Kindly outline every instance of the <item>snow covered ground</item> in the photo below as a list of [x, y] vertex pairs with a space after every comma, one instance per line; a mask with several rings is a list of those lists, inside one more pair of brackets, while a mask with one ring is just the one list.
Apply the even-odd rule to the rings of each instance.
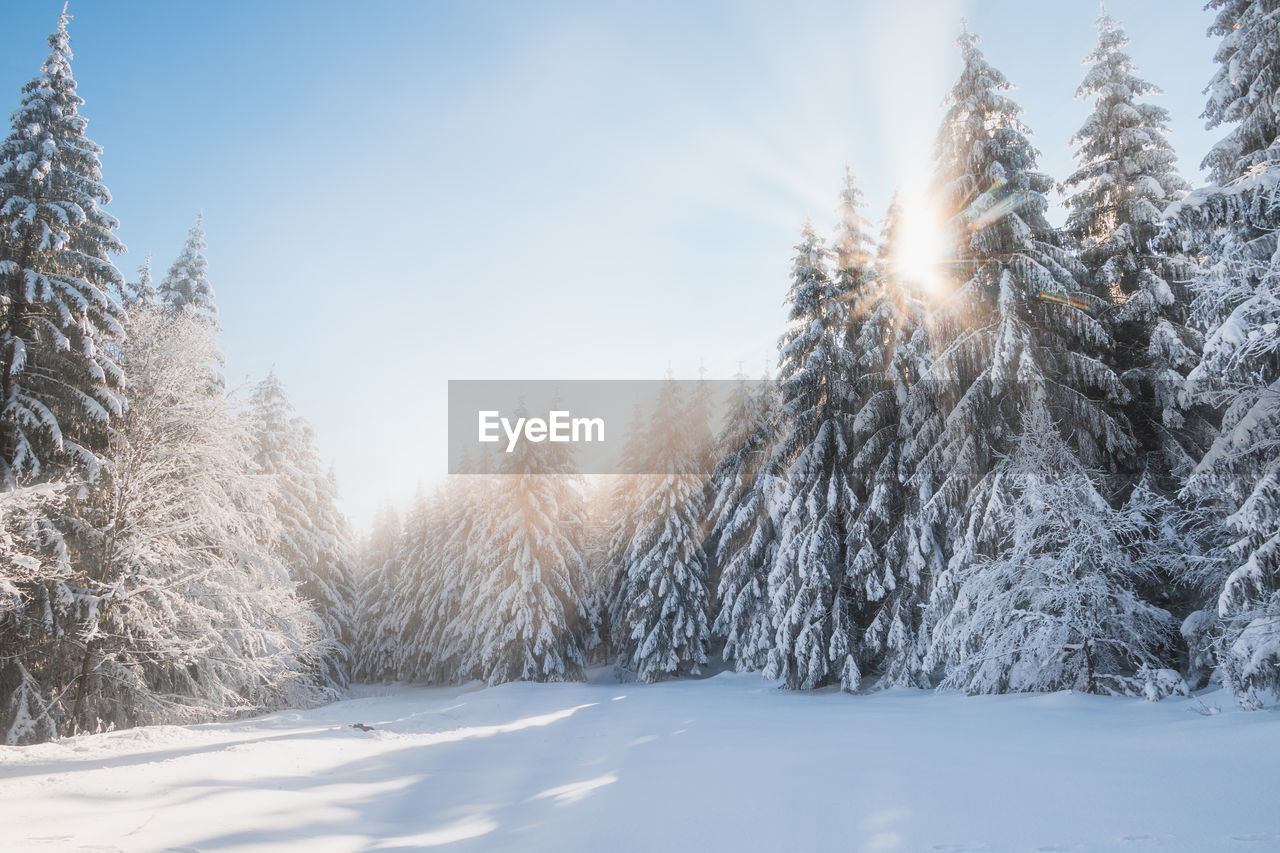
[[[301, 851], [412, 850], [987, 850], [1280, 851], [1280, 712], [1237, 713], [1225, 695], [1151, 703], [1064, 694], [972, 698], [900, 690], [868, 696], [785, 693], [751, 675], [722, 674], [710, 679], [647, 686], [615, 683], [603, 670], [588, 684], [445, 688], [361, 688], [354, 698], [322, 708], [212, 725], [137, 729], [24, 748], [0, 747], [0, 820], [7, 850], [278, 850]], [[1220, 705], [1223, 713], [1206, 717], [1192, 708]]]

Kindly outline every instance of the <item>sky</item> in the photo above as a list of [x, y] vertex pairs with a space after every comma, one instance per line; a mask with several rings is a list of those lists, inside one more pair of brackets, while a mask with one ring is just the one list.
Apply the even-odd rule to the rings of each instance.
[[[338, 476], [346, 514], [360, 530], [385, 499], [403, 506], [420, 483], [429, 489], [446, 471], [446, 392], [449, 379], [633, 379], [760, 374], [773, 364], [791, 257], [803, 221], [830, 230], [845, 165], [858, 176], [877, 221], [898, 187], [908, 192], [925, 178], [944, 96], [960, 69], [954, 40], [965, 17], [990, 61], [1014, 83], [1045, 172], [1060, 180], [1073, 168], [1071, 138], [1090, 110], [1073, 96], [1095, 38], [1096, 2], [1003, 0], [752, 2], [737, 0], [618, 2], [385, 2], [71, 0], [73, 64], [92, 138], [104, 147], [103, 172], [128, 253], [117, 264], [129, 276], [150, 250], [158, 278], [170, 266], [198, 212], [203, 210], [229, 382], [238, 386], [275, 369]], [[1184, 177], [1203, 184], [1198, 163], [1222, 131], [1206, 131], [1200, 118], [1216, 42], [1204, 35], [1212, 17], [1195, 2], [1110, 0], [1106, 11], [1125, 22], [1141, 74], [1162, 88]], [[63, 0], [0, 0], [0, 97], [16, 108], [21, 85], [38, 71]]]

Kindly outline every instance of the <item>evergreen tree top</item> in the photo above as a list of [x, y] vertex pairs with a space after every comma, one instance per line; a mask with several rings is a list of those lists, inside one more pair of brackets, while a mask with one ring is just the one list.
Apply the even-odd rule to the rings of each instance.
[[1209, 0], [1205, 8], [1217, 10], [1217, 15], [1207, 34], [1223, 38], [1214, 57], [1219, 66], [1205, 91], [1209, 98], [1202, 116], [1209, 130], [1227, 124], [1235, 125], [1226, 137], [1212, 148], [1201, 163], [1215, 183], [1226, 184], [1263, 162], [1280, 160], [1280, 4], [1275, 0]]
[[[92, 240], [71, 240], [68, 232], [52, 233], [48, 222], [33, 223], [42, 227], [42, 244], [74, 252], [79, 273], [91, 286], [99, 281], [119, 287], [124, 279], [106, 256], [125, 249], [113, 232], [120, 224], [102, 208], [112, 199], [101, 177], [100, 146], [85, 136], [88, 122], [78, 111], [85, 102], [78, 96], [71, 66], [72, 55], [67, 27], [70, 17], [64, 10], [59, 19], [57, 31], [47, 38], [51, 49], [39, 74], [23, 86], [19, 107], [10, 115], [12, 130], [0, 145], [0, 215], [5, 219], [47, 219], [69, 229], [79, 226], [92, 230]], [[95, 289], [93, 303], [107, 308], [108, 295]], [[22, 238], [17, 221], [7, 229], [16, 242]], [[38, 212], [32, 206], [48, 208]]]
[[[962, 72], [946, 98], [947, 105], [937, 142], [937, 154], [940, 163], [971, 172], [984, 143], [996, 137], [997, 130], [1012, 131], [1025, 136], [1029, 131], [1017, 118], [1023, 109], [1004, 93], [1014, 88], [1005, 75], [989, 63], [978, 46], [980, 38], [969, 30], [966, 25], [957, 41], [962, 57]], [[1033, 157], [1037, 152], [1030, 148]]]
[[845, 289], [857, 283], [851, 280], [856, 272], [868, 268], [874, 253], [875, 241], [870, 234], [870, 224], [863, 214], [866, 204], [863, 194], [850, 168], [846, 166], [838, 213], [838, 225], [834, 248], [836, 266]]
[[1176, 156], [1167, 138], [1169, 115], [1165, 108], [1140, 101], [1144, 96], [1161, 93], [1157, 87], [1137, 76], [1137, 67], [1123, 48], [1129, 42], [1120, 22], [1104, 13], [1097, 20], [1098, 44], [1085, 60], [1089, 67], [1076, 97], [1094, 100], [1092, 112], [1072, 139], [1080, 167], [1064, 181], [1064, 188], [1079, 188], [1069, 199], [1068, 230], [1083, 242], [1086, 263], [1095, 271], [1109, 263], [1114, 267], [1103, 275], [1106, 285], [1130, 293], [1135, 289], [1139, 263], [1135, 258], [1118, 263], [1115, 258], [1150, 254], [1146, 244], [1155, 237], [1162, 211], [1189, 188], [1176, 171]]
[[200, 315], [216, 323], [217, 310], [214, 301], [214, 292], [208, 278], [208, 263], [203, 253], [207, 248], [203, 226], [203, 214], [199, 213], [194, 226], [190, 229], [182, 250], [174, 262], [159, 289], [160, 294], [165, 303], [179, 309], [190, 306]]

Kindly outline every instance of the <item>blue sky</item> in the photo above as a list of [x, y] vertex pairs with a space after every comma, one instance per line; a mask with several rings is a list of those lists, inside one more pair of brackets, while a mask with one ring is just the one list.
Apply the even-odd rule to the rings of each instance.
[[[162, 276], [199, 210], [204, 212], [231, 382], [275, 367], [338, 473], [348, 514], [361, 526], [384, 497], [400, 502], [445, 471], [445, 403], [448, 378], [654, 378], [670, 367], [680, 376], [760, 373], [773, 358], [792, 245], [805, 217], [829, 227], [845, 162], [859, 175], [876, 219], [895, 189], [924, 175], [942, 100], [959, 67], [953, 40], [965, 15], [990, 60], [1011, 79], [1048, 173], [1061, 180], [1072, 166], [1069, 139], [1089, 110], [1072, 98], [1093, 40], [1097, 4], [1089, 0], [936, 2], [380, 2], [139, 2], [80, 0], [71, 4], [74, 68], [129, 254], [118, 262], [129, 275], [149, 249]], [[1204, 131], [1200, 115], [1215, 42], [1204, 35], [1211, 16], [1192, 2], [1113, 0], [1107, 10], [1125, 21], [1142, 74], [1163, 88], [1184, 175], [1199, 184], [1198, 162], [1219, 133]], [[62, 0], [0, 0], [0, 95], [16, 106], [19, 87], [38, 70]]]

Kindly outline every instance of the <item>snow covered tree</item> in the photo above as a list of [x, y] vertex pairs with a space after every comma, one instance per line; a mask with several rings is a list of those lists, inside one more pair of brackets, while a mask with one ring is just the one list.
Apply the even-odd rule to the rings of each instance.
[[136, 282], [131, 282], [126, 285], [124, 296], [126, 306], [131, 307], [139, 303], [150, 305], [156, 304], [158, 300], [158, 292], [153, 284], [152, 269], [152, 257], [149, 251], [142, 264], [137, 268], [138, 278]]
[[1156, 485], [1171, 493], [1181, 485], [1171, 478], [1190, 469], [1202, 451], [1208, 424], [1193, 415], [1190, 424], [1179, 397], [1185, 376], [1197, 362], [1201, 338], [1186, 325], [1190, 296], [1185, 285], [1192, 275], [1188, 263], [1161, 248], [1162, 213], [1189, 188], [1176, 171], [1176, 156], [1167, 139], [1168, 111], [1143, 99], [1161, 90], [1137, 76], [1137, 68], [1124, 49], [1129, 41], [1120, 23], [1104, 13], [1097, 20], [1099, 43], [1085, 61], [1090, 65], [1076, 97], [1094, 100], [1093, 112], [1073, 138], [1079, 167], [1063, 184], [1069, 190], [1067, 231], [1076, 240], [1096, 291], [1116, 306], [1107, 314], [1116, 338], [1115, 367], [1132, 392], [1127, 412], [1143, 452], [1139, 456]]
[[775, 437], [777, 397], [773, 384], [766, 379], [753, 384], [740, 376], [728, 403], [728, 411], [715, 453], [718, 463], [710, 482], [710, 555], [718, 569], [718, 609], [712, 632], [724, 641], [723, 658], [740, 671], [764, 669], [773, 638], [768, 599], [768, 574], [773, 562], [776, 541], [771, 510], [780, 488], [776, 473], [768, 464], [772, 457]]
[[23, 745], [50, 740], [58, 735], [54, 706], [59, 695], [50, 693], [27, 669], [23, 659], [32, 654], [31, 641], [42, 634], [46, 626], [44, 608], [37, 606], [41, 598], [30, 594], [42, 584], [69, 577], [71, 573], [64, 538], [56, 523], [67, 484], [47, 483], [0, 491], [0, 737], [6, 745]]
[[202, 212], [190, 231], [182, 249], [167, 273], [158, 290], [159, 297], [165, 304], [175, 309], [192, 308], [196, 314], [213, 325], [217, 325], [217, 311], [214, 301], [214, 293], [207, 276], [208, 264], [203, 252], [207, 247], [203, 225]]
[[208, 363], [218, 351], [211, 329], [191, 316], [141, 308], [129, 317], [129, 335], [120, 348], [120, 365], [128, 372], [130, 405], [113, 435], [99, 475], [91, 486], [69, 495], [59, 523], [66, 529], [67, 567], [60, 576], [39, 579], [25, 590], [29, 607], [45, 613], [41, 630], [30, 645], [23, 665], [56, 697], [60, 729], [64, 733], [160, 722], [182, 722], [332, 698], [303, 675], [322, 648], [312, 627], [313, 617], [272, 548], [278, 534], [273, 514], [261, 512], [269, 500], [268, 481], [252, 469], [247, 433], [225, 396], [208, 394], [204, 381]]
[[639, 513], [645, 493], [654, 486], [653, 473], [647, 469], [649, 462], [646, 458], [648, 422], [641, 404], [636, 402], [627, 427], [617, 473], [611, 480], [608, 499], [609, 533], [604, 556], [608, 568], [602, 572], [609, 580], [604, 616], [605, 632], [602, 636], [606, 645], [617, 646], [625, 637], [618, 627], [625, 623], [631, 590], [627, 568], [628, 555], [640, 523]]
[[[1190, 376], [1189, 389], [1197, 399], [1217, 404], [1222, 410], [1221, 431], [1192, 474], [1185, 490], [1186, 497], [1198, 500], [1203, 513], [1219, 523], [1229, 536], [1221, 555], [1230, 569], [1222, 584], [1215, 611], [1222, 623], [1217, 652], [1221, 675], [1245, 708], [1260, 708], [1259, 690], [1280, 687], [1280, 339], [1274, 331], [1280, 326], [1280, 252], [1265, 260], [1252, 259], [1244, 243], [1257, 220], [1221, 234], [1214, 240], [1219, 254], [1200, 281], [1197, 306], [1209, 331], [1202, 361]], [[1269, 166], [1274, 183], [1264, 189], [1256, 185], [1256, 171], [1225, 191], [1252, 184], [1253, 209], [1271, 216], [1280, 225], [1280, 165]]]
[[861, 406], [853, 421], [857, 452], [850, 463], [850, 478], [860, 499], [850, 534], [852, 576], [859, 588], [860, 667], [882, 674], [877, 686], [928, 686], [921, 665], [924, 652], [919, 637], [919, 609], [925, 590], [923, 573], [905, 558], [906, 533], [902, 525], [906, 499], [899, 473], [901, 408], [917, 372], [911, 344], [919, 319], [915, 300], [894, 268], [896, 211], [890, 208], [872, 278], [867, 278], [851, 306], [846, 346], [855, 363], [854, 384]]
[[1280, 340], [1275, 332], [1280, 323], [1280, 79], [1280, 27], [1276, 27], [1280, 9], [1273, 0], [1213, 0], [1207, 6], [1218, 11], [1210, 33], [1222, 37], [1215, 58], [1220, 65], [1208, 87], [1209, 98], [1204, 115], [1210, 128], [1231, 124], [1230, 130], [1202, 162], [1216, 184], [1193, 192], [1168, 214], [1207, 258], [1196, 283], [1195, 322], [1207, 332], [1202, 361], [1189, 376], [1188, 388], [1193, 400], [1215, 406], [1222, 414], [1220, 431], [1190, 477], [1183, 496], [1198, 501], [1203, 514], [1228, 535], [1220, 554], [1226, 567], [1215, 609], [1189, 617], [1183, 633], [1212, 637], [1220, 674], [1244, 708], [1261, 707], [1260, 690], [1280, 688], [1280, 439]]
[[856, 690], [860, 683], [849, 539], [858, 498], [848, 475], [848, 459], [853, 453], [853, 416], [859, 406], [850, 379], [856, 368], [843, 340], [848, 320], [847, 294], [828, 275], [828, 250], [809, 224], [805, 225], [793, 264], [792, 285], [788, 295], [789, 325], [779, 344], [780, 399], [778, 437], [772, 462], [786, 482], [776, 515], [778, 544], [767, 582], [775, 640], [768, 657], [766, 677], [782, 679], [789, 689], [811, 689], [837, 680], [845, 690]]
[[706, 662], [709, 638], [709, 607], [705, 558], [703, 552], [704, 483], [686, 433], [686, 411], [675, 380], [668, 378], [659, 393], [646, 438], [644, 470], [664, 474], [645, 478], [638, 484], [643, 488], [636, 511], [636, 526], [625, 559], [618, 600], [622, 611], [614, 628], [620, 668], [633, 671], [640, 681], [653, 682], [686, 671], [696, 674]]
[[399, 515], [389, 504], [382, 504], [376, 513], [369, 536], [362, 549], [360, 560], [364, 573], [358, 583], [356, 676], [363, 681], [383, 680], [394, 676], [394, 647], [398, 634], [394, 629], [393, 621], [399, 614], [394, 592], [398, 585], [403, 555], [401, 551], [403, 529]]
[[1189, 517], [1174, 498], [1213, 435], [1213, 416], [1202, 406], [1188, 405], [1184, 379], [1197, 362], [1203, 337], [1187, 325], [1193, 264], [1176, 252], [1165, 228], [1162, 213], [1189, 188], [1176, 172], [1174, 152], [1166, 138], [1169, 113], [1144, 99], [1161, 91], [1138, 76], [1133, 61], [1124, 50], [1128, 40], [1119, 22], [1104, 13], [1097, 20], [1099, 39], [1076, 97], [1093, 99], [1094, 109], [1074, 138], [1079, 168], [1064, 183], [1071, 190], [1067, 230], [1077, 243], [1096, 292], [1113, 304], [1104, 315], [1117, 342], [1112, 363], [1131, 393], [1125, 411], [1139, 446], [1119, 490], [1127, 499], [1129, 516], [1142, 524], [1142, 534], [1131, 543], [1136, 556], [1152, 567], [1143, 593], [1151, 601], [1186, 613], [1195, 608], [1186, 556], [1169, 552], [1173, 539], [1195, 553], [1203, 547], [1187, 530]]
[[426, 679], [438, 683], [453, 683], [471, 678], [478, 659], [478, 644], [476, 620], [478, 587], [481, 572], [486, 570], [494, 501], [497, 495], [497, 484], [492, 474], [476, 473], [464, 468], [462, 474], [451, 476], [445, 492], [440, 523], [440, 539], [426, 562], [427, 587], [422, 604], [424, 636], [420, 646], [429, 657], [426, 666]]
[[1214, 182], [1225, 185], [1261, 166], [1269, 171], [1280, 158], [1280, 105], [1277, 101], [1277, 63], [1280, 59], [1280, 34], [1276, 26], [1277, 5], [1275, 0], [1209, 0], [1205, 8], [1218, 11], [1209, 33], [1222, 38], [1214, 57], [1219, 66], [1206, 90], [1210, 97], [1203, 115], [1209, 129], [1233, 124], [1227, 136], [1213, 147], [1202, 163]]
[[[582, 633], [589, 628], [584, 594], [586, 581], [582, 539], [585, 516], [580, 486], [572, 472], [571, 452], [561, 444], [525, 442], [520, 442], [503, 463], [489, 551], [492, 564], [483, 567], [485, 588], [480, 598], [480, 675], [489, 685], [515, 680], [550, 681], [581, 680], [591, 637]], [[528, 417], [523, 407], [517, 410], [516, 417]]]
[[437, 558], [445, 535], [440, 526], [445, 514], [443, 503], [446, 499], [443, 487], [429, 497], [420, 484], [406, 516], [396, 561], [400, 568], [395, 587], [390, 593], [390, 616], [387, 623], [388, 666], [391, 676], [400, 681], [423, 681], [427, 679], [427, 670], [434, 656], [431, 648], [424, 644], [431, 627], [428, 621], [434, 605], [439, 564]]
[[1068, 689], [1091, 693], [1135, 693], [1167, 683], [1156, 675], [1174, 628], [1170, 614], [1143, 601], [1131, 589], [1133, 567], [1127, 541], [1139, 533], [1125, 513], [1113, 509], [1064, 440], [1044, 405], [1034, 403], [1013, 453], [997, 466], [983, 522], [997, 542], [991, 555], [982, 555], [956, 570], [956, 603], [935, 629], [928, 666], [946, 665], [944, 685], [977, 694]]
[[19, 107], [11, 116], [12, 130], [0, 145], [0, 484], [10, 489], [20, 478], [53, 475], [73, 464], [96, 465], [96, 455], [104, 446], [110, 420], [121, 413], [123, 376], [102, 345], [122, 335], [120, 293], [124, 279], [109, 258], [124, 249], [114, 233], [119, 223], [103, 209], [111, 197], [101, 178], [100, 147], [88, 138], [71, 64], [66, 11], [49, 39], [51, 50], [39, 74], [24, 86]]
[[319, 676], [328, 684], [345, 688], [351, 677], [354, 627], [351, 538], [344, 519], [336, 507], [336, 485], [329, 474], [322, 469], [310, 425], [296, 415], [283, 386], [273, 369], [254, 389], [249, 400], [249, 428], [253, 442], [251, 453], [258, 470], [269, 479], [272, 505], [279, 527], [279, 537], [274, 547], [287, 566], [303, 598], [312, 603], [319, 621], [316, 632], [330, 642], [330, 651], [320, 660]]
[[1018, 117], [1020, 109], [1005, 93], [1012, 86], [982, 55], [975, 36], [967, 32], [960, 39], [964, 68], [950, 95], [939, 138], [937, 180], [945, 212], [955, 233], [954, 288], [933, 305], [927, 320], [928, 350], [904, 409], [901, 473], [908, 486], [906, 556], [913, 572], [925, 565], [934, 573], [925, 629], [945, 616], [954, 600], [956, 574], [980, 556], [991, 556], [992, 539], [982, 521], [988, 504], [1001, 498], [993, 490], [995, 465], [1022, 433], [1021, 415], [1032, 398], [1044, 400], [1063, 435], [1086, 466], [1108, 475], [1122, 467], [1135, 447], [1120, 406], [1128, 392], [1107, 363], [1112, 344], [1108, 329], [1094, 315], [1091, 295], [1081, 291], [1078, 269], [1044, 216], [1052, 180], [1036, 170], [1036, 154]]

